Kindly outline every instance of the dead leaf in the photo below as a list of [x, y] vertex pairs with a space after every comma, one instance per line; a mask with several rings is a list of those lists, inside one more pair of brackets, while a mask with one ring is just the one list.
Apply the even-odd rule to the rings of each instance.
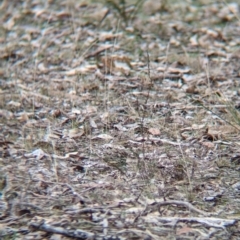
[[147, 130], [149, 131], [148, 132], [151, 134], [155, 136], [160, 135], [160, 130], [156, 128], [151, 128]]
[[65, 137], [74, 138], [78, 138], [82, 136], [84, 133], [84, 131], [80, 129], [76, 128], [72, 129], [71, 129], [66, 133], [67, 134], [63, 136]]
[[92, 139], [98, 139], [109, 140], [113, 139], [113, 137], [107, 134], [100, 134], [91, 138]]
[[119, 37], [123, 34], [119, 33], [117, 34], [109, 32], [101, 32], [99, 36], [99, 41], [103, 42], [108, 41]]
[[186, 89], [186, 93], [195, 94], [199, 92], [196, 90], [196, 85], [194, 84], [190, 86]]
[[83, 114], [91, 114], [97, 112], [97, 107], [93, 106], [88, 106], [84, 109], [86, 110], [83, 110]]
[[182, 227], [181, 229], [177, 229], [177, 235], [180, 235], [192, 232], [193, 230], [193, 228], [190, 228], [186, 226]]
[[1, 117], [5, 117], [5, 118], [10, 120], [11, 119], [12, 119], [14, 115], [13, 114], [12, 112], [4, 109], [0, 109], [0, 115]]
[[210, 126], [208, 127], [206, 133], [207, 131], [207, 138], [210, 140], [214, 141], [220, 139], [225, 138], [229, 135], [236, 134], [238, 134], [239, 130], [231, 126], [227, 125], [222, 125], [218, 126]]
[[20, 102], [10, 101], [8, 104], [9, 106], [18, 108], [19, 106], [20, 108], [21, 104]]
[[[25, 112], [23, 112], [23, 114], [22, 112], [18, 118], [17, 118], [20, 122], [24, 122], [29, 120], [29, 119], [28, 115], [30, 115]], [[31, 115], [32, 115], [32, 114], [31, 113]]]
[[91, 127], [96, 129], [97, 127], [96, 123], [95, 122], [91, 117], [89, 120], [90, 121], [90, 125]]
[[177, 73], [182, 74], [189, 73], [190, 71], [190, 69], [185, 69], [177, 68], [169, 67], [168, 70], [168, 72], [176, 74], [179, 74]]
[[25, 153], [25, 157], [36, 157], [37, 160], [41, 160], [43, 157], [47, 155], [42, 149], [38, 149], [34, 150], [32, 153], [26, 154]]
[[99, 69], [97, 69], [95, 73], [95, 75], [98, 79], [102, 81], [107, 80], [107, 79], [104, 74], [103, 75]]
[[190, 39], [191, 40], [189, 40], [191, 45], [194, 46], [198, 46], [198, 41], [197, 37], [199, 37], [197, 35], [193, 35]]
[[201, 142], [202, 145], [205, 146], [210, 149], [214, 149], [215, 145], [213, 142]]

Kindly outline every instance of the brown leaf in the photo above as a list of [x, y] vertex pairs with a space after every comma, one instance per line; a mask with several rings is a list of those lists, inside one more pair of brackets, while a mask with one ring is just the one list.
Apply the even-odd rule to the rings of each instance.
[[186, 93], [195, 94], [199, 92], [196, 90], [196, 85], [192, 85], [190, 86], [186, 89]]
[[155, 136], [160, 135], [160, 130], [156, 128], [151, 128], [147, 130], [149, 131], [148, 132], [151, 134]]
[[190, 71], [190, 69], [175, 68], [171, 67], [169, 69], [168, 67], [168, 72], [176, 74], [179, 74], [177, 73], [182, 74], [189, 73]]
[[186, 226], [182, 227], [182, 228], [177, 230], [177, 235], [180, 235], [194, 231], [193, 230], [193, 229]]
[[235, 128], [231, 126], [227, 125], [222, 125], [218, 126], [209, 126], [207, 129], [207, 135], [208, 139], [214, 141], [223, 138], [227, 137], [229, 135], [233, 134], [237, 134], [238, 132], [239, 131]]
[[204, 146], [205, 146], [210, 149], [213, 149], [215, 146], [216, 145], [212, 142], [204, 142], [200, 143]]
[[28, 114], [25, 112], [23, 112], [23, 114], [22, 112], [18, 118], [19, 121], [21, 122], [25, 122], [29, 120]]
[[100, 139], [109, 140], [113, 139], [113, 137], [107, 134], [100, 134], [91, 138], [94, 139]]

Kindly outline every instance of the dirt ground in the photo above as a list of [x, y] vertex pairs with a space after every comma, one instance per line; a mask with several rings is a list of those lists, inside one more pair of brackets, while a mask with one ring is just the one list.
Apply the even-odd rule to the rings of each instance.
[[240, 2], [219, 0], [178, 1], [168, 0], [157, 1], [153, 0], [103, 0], [99, 1], [81, 0], [3, 0], [0, 4], [0, 239], [46, 239], [55, 240], [78, 239], [158, 239], [198, 239], [240, 239], [240, 43]]

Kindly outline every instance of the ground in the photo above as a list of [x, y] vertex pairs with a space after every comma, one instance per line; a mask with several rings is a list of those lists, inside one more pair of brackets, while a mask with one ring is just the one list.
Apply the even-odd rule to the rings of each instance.
[[9, 239], [195, 239], [240, 239], [240, 175], [240, 25], [238, 1], [229, 2], [222, 0], [175, 1], [171, 0], [122, 1], [112, 0], [91, 1], [79, 0], [39, 0], [11, 1], [5, 0], [0, 3], [0, 178], [0, 239]]

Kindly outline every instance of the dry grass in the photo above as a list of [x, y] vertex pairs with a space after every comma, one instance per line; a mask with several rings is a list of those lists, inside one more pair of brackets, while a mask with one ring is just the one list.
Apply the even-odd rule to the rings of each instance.
[[0, 10], [0, 186], [1, 196], [0, 239], [112, 239], [160, 239], [238, 239], [240, 206], [239, 197], [239, 166], [240, 162], [239, 139], [240, 124], [239, 75], [239, 25], [237, 5], [216, 1], [199, 1], [192, 3], [178, 3], [168, 0], [157, 3], [153, 0], [143, 1], [43, 1], [3, 1]]

